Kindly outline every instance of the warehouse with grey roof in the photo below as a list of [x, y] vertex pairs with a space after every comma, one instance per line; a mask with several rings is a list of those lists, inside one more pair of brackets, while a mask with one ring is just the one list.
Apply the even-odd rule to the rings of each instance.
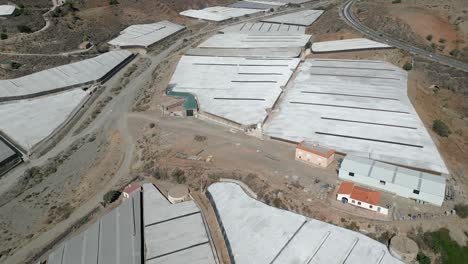
[[402, 197], [409, 198], [430, 203], [436, 205], [441, 206], [445, 198], [446, 184], [446, 178], [444, 177], [393, 165], [361, 157], [347, 155], [342, 162], [339, 171], [339, 177], [341, 180], [350, 181], [384, 191], [397, 194]]
[[204, 264], [218, 264], [217, 256], [200, 210], [193, 201], [187, 201], [175, 204], [171, 204], [153, 184], [147, 182], [142, 188], [132, 192], [127, 200], [93, 224], [83, 232], [62, 243], [49, 254], [47, 264], [113, 264], [117, 263], [134, 264], [148, 263], [153, 264], [174, 264], [181, 263]]

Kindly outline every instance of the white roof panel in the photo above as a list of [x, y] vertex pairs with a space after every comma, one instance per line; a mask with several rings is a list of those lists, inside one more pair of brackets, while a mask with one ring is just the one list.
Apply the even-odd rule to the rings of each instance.
[[271, 18], [267, 18], [262, 20], [263, 22], [267, 22], [285, 24], [296, 25], [309, 26], [314, 22], [321, 16], [324, 11], [322, 10], [302, 10], [304, 11], [300, 11], [283, 15], [277, 16]]
[[232, 26], [227, 27], [221, 30], [221, 32], [228, 33], [233, 33], [256, 34], [286, 34], [284, 35], [291, 34], [305, 34], [306, 27], [302, 26], [294, 25], [288, 25], [272, 23], [264, 22], [257, 22], [253, 23], [251, 22], [242, 23], [236, 24]]
[[7, 16], [12, 15], [15, 9], [15, 6], [11, 5], [0, 5], [0, 16]]
[[239, 49], [256, 48], [289, 48], [304, 47], [309, 40], [312, 35], [298, 34], [250, 34], [232, 33], [227, 34], [218, 34], [213, 36], [205, 41], [198, 46], [201, 48], [235, 48]]
[[448, 173], [446, 166], [429, 134], [412, 105], [407, 94], [407, 73], [403, 70], [386, 62], [378, 61], [327, 59], [308, 59], [302, 65], [290, 88], [285, 91], [285, 96], [278, 108], [267, 123], [264, 130], [266, 135], [295, 142], [299, 142], [303, 140], [318, 142], [342, 152], [411, 167], [426, 169], [443, 173]]
[[192, 10], [192, 9], [181, 12], [180, 11], [180, 15], [189, 17], [194, 18], [212, 21], [218, 21], [216, 22], [222, 21], [233, 18], [255, 13], [261, 12], [263, 10], [256, 9], [236, 8], [220, 6], [213, 6], [215, 7], [210, 7], [200, 10]]
[[211, 57], [183, 56], [180, 61], [170, 82], [169, 86], [175, 92], [187, 92], [196, 96], [200, 109], [211, 114], [222, 117], [242, 125], [250, 125], [263, 122], [267, 114], [266, 109], [272, 107], [282, 91], [281, 87], [285, 85], [299, 63], [299, 59], [252, 59], [236, 57]]
[[0, 129], [19, 145], [28, 151], [39, 142], [48, 136], [68, 118], [80, 105], [82, 101], [88, 94], [80, 89], [74, 89], [47, 96], [16, 101], [0, 104]]
[[353, 50], [376, 49], [385, 48], [391, 48], [391, 46], [371, 40], [363, 38], [354, 38], [356, 39], [337, 40], [333, 41], [315, 42], [312, 45], [312, 51], [316, 53], [323, 52], [346, 51]]
[[305, 263], [342, 263], [359, 264], [363, 263], [402, 264], [402, 262], [391, 256], [386, 246], [359, 233], [302, 216], [294, 213], [269, 206], [252, 198], [245, 193], [239, 185], [232, 183], [214, 183], [207, 188], [222, 226], [235, 262], [240, 264], [255, 263], [282, 263], [286, 264]]
[[160, 22], [149, 24], [134, 25], [130, 26], [123, 30], [117, 38], [115, 38], [108, 42], [111, 45], [122, 47], [129, 46], [141, 46], [146, 48], [153, 44], [162, 40], [184, 29], [186, 27], [167, 21], [160, 21]]
[[87, 84], [99, 80], [133, 54], [131, 52], [124, 50], [108, 52], [93, 58], [53, 68], [15, 79], [5, 80], [0, 80], [0, 102], [4, 96], [6, 100], [10, 97], [17, 99], [24, 97], [31, 97], [58, 91], [67, 88]]

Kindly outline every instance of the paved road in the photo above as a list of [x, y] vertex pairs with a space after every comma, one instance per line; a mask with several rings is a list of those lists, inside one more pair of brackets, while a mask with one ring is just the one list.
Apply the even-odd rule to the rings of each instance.
[[371, 38], [395, 47], [404, 50], [409, 51], [411, 54], [420, 56], [433, 61], [449, 66], [468, 72], [468, 64], [445, 56], [429, 52], [423, 49], [415, 47], [411, 45], [398, 40], [393, 39], [387, 35], [373, 30], [366, 26], [361, 23], [356, 17], [352, 11], [352, 6], [356, 0], [346, 0], [342, 5], [340, 9], [340, 16], [351, 26], [358, 31], [367, 36]]

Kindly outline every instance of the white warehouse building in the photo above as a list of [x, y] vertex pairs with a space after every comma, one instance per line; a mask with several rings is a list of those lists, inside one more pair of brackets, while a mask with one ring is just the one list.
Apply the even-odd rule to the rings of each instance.
[[402, 197], [414, 199], [430, 203], [436, 205], [441, 206], [444, 200], [446, 181], [445, 177], [435, 175], [402, 167], [396, 166], [373, 160], [361, 157], [353, 156], [346, 156], [342, 162], [339, 171], [339, 179], [349, 181], [384, 191], [397, 194]]

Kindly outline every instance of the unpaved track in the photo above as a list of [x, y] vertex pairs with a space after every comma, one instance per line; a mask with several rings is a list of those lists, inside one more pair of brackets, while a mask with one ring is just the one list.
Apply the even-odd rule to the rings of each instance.
[[[80, 138], [85, 135], [97, 131], [119, 131], [122, 138], [122, 148], [125, 153], [119, 169], [114, 177], [108, 182], [107, 187], [101, 190], [73, 212], [70, 217], [54, 226], [53, 228], [43, 233], [15, 252], [12, 256], [5, 260], [2, 264], [8, 264], [27, 263], [32, 261], [31, 258], [45, 247], [56, 238], [60, 236], [78, 221], [90, 212], [101, 202], [103, 195], [119, 182], [123, 178], [129, 174], [135, 148], [135, 139], [131, 136], [128, 125], [128, 120], [133, 117], [140, 118], [148, 118], [149, 116], [142, 114], [130, 114], [136, 95], [140, 88], [146, 85], [151, 85], [152, 74], [159, 63], [171, 56], [171, 53], [184, 44], [183, 39], [179, 39], [165, 50], [155, 56], [146, 55], [151, 61], [151, 66], [147, 68], [144, 72], [134, 79], [123, 89], [119, 96], [113, 99], [90, 125], [80, 133], [74, 136], [70, 132], [52, 149], [40, 158], [30, 161], [27, 167], [35, 166], [39, 166], [65, 149], [75, 140]], [[26, 166], [21, 166], [21, 168], [17, 168], [12, 174], [0, 181], [1, 184], [8, 183], [0, 188], [0, 194], [15, 184], [18, 179], [23, 175]], [[264, 17], [272, 16], [271, 13], [225, 24], [214, 29], [199, 32], [188, 37], [197, 37], [206, 34], [216, 32], [222, 28], [236, 24], [260, 19]], [[287, 10], [273, 14], [276, 15], [313, 8], [327, 2], [321, 2], [306, 7]], [[123, 69], [107, 83], [105, 87], [111, 87], [118, 82], [120, 76], [122, 76]], [[222, 259], [226, 253], [222, 253]], [[181, 124], [174, 124], [173, 125], [178, 126]]]

